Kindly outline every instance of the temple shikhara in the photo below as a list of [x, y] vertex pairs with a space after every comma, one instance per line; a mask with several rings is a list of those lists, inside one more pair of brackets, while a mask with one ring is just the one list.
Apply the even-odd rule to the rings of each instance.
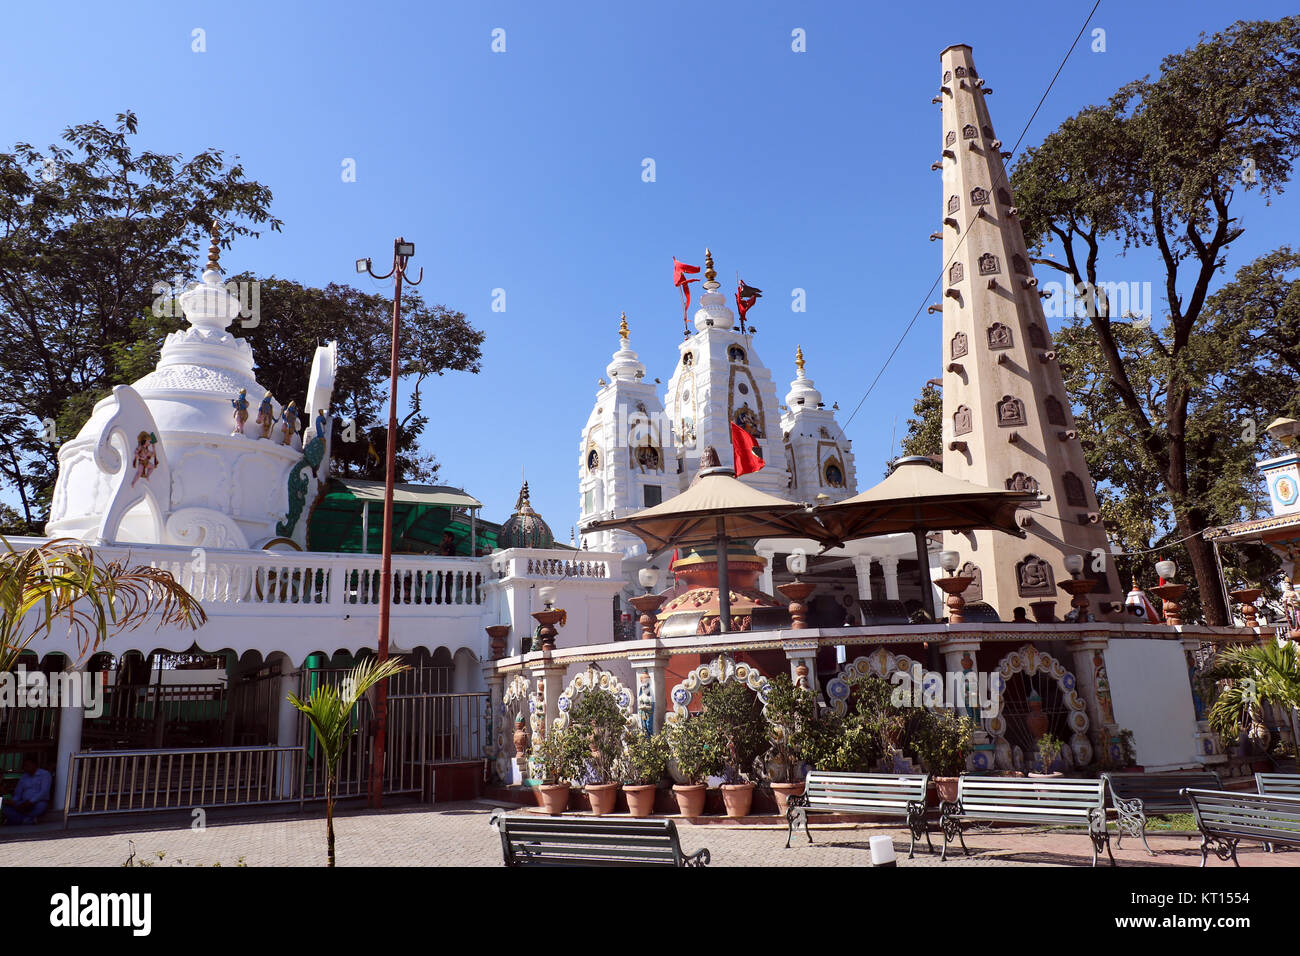
[[[936, 72], [940, 113], [935, 262], [943, 292], [931, 332], [942, 363], [942, 460], [901, 459], [881, 483], [864, 477], [831, 397], [815, 386], [819, 359], [838, 346], [811, 326], [794, 354], [766, 354], [745, 313], [763, 307], [760, 290], [741, 280], [733, 294], [718, 282], [714, 250], [704, 250], [702, 267], [677, 259], [660, 315], [627, 317], [608, 304], [609, 364], [567, 373], [599, 378], [589, 415], [568, 425], [577, 444], [575, 515], [539, 515], [523, 481], [513, 513], [490, 521], [470, 489], [398, 483], [394, 500], [389, 650], [414, 666], [389, 687], [384, 790], [445, 800], [491, 791], [505, 801], [539, 778], [531, 753], [593, 686], [611, 690], [630, 721], [654, 730], [685, 717], [708, 684], [742, 682], [765, 701], [777, 673], [813, 690], [822, 711], [844, 711], [855, 674], [970, 674], [996, 683], [1002, 706], [981, 721], [966, 766], [970, 773], [1027, 770], [1044, 733], [1061, 739], [1060, 770], [1083, 768], [1131, 743], [1146, 771], [1213, 768], [1228, 776], [1249, 771], [1210, 729], [1197, 681], [1207, 657], [1224, 643], [1275, 639], [1250, 611], [1237, 628], [1182, 624], [1167, 574], [1163, 605], [1117, 575], [987, 102], [970, 46], [944, 49]], [[329, 342], [316, 350], [303, 408], [284, 406], [257, 381], [251, 346], [231, 330], [241, 306], [226, 290], [216, 240], [200, 281], [179, 298], [188, 326], [168, 336], [155, 370], [101, 401], [80, 433], [62, 447], [47, 536], [80, 538], [106, 559], [166, 569], [200, 600], [209, 620], [196, 631], [144, 627], [118, 634], [86, 659], [58, 637], [36, 642], [25, 666], [51, 673], [91, 673], [104, 692], [102, 711], [8, 709], [0, 720], [6, 752], [39, 752], [56, 771], [55, 805], [73, 815], [122, 810], [113, 756], [152, 751], [240, 753], [270, 769], [252, 804], [318, 798], [325, 775], [303, 718], [285, 699], [332, 680], [377, 646], [384, 486], [332, 473], [335, 375], [350, 359]], [[1263, 463], [1276, 516], [1218, 530], [1220, 540], [1254, 540], [1276, 549], [1293, 575], [1300, 532], [1296, 455]], [[372, 743], [370, 706], [339, 778], [344, 796], [365, 793]], [[675, 355], [641, 355], [632, 346], [639, 328], [686, 322]], [[569, 544], [557, 540], [546, 517], [577, 528]], [[530, 465], [572, 474], [565, 458]]]

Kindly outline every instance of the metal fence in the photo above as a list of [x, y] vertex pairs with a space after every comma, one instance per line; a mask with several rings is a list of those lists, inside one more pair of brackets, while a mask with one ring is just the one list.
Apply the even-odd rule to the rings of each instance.
[[298, 802], [301, 808], [304, 797], [301, 785], [304, 747], [224, 747], [195, 749], [100, 751], [71, 754], [68, 769], [70, 784], [65, 805], [65, 824], [73, 816]]

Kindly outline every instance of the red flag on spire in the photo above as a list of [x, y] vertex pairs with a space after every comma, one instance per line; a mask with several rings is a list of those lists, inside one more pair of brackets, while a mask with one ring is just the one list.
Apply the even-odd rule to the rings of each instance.
[[689, 327], [688, 314], [690, 302], [690, 295], [689, 284], [700, 280], [686, 278], [686, 274], [696, 274], [700, 272], [700, 267], [689, 265], [678, 260], [673, 255], [674, 273], [674, 286], [681, 288], [684, 296], [683, 314], [684, 324], [689, 334]]
[[738, 424], [733, 422], [730, 426], [731, 438], [733, 449], [734, 470], [737, 477], [756, 472], [765, 467], [765, 460], [761, 457], [761, 453], [756, 441], [752, 435]]

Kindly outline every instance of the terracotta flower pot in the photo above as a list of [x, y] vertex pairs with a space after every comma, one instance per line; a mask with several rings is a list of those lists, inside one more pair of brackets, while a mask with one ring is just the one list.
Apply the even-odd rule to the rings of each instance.
[[624, 785], [623, 789], [626, 796], [631, 817], [640, 818], [648, 817], [653, 813], [657, 790], [656, 785]]
[[753, 793], [755, 785], [751, 783], [725, 784], [721, 787], [727, 817], [735, 818], [748, 816], [752, 805]]
[[538, 785], [535, 789], [539, 806], [551, 815], [560, 815], [567, 809], [570, 787], [569, 783]]
[[585, 789], [591, 803], [592, 812], [597, 815], [607, 815], [613, 813], [616, 805], [619, 786], [617, 783], [607, 783], [605, 784], [588, 784]]
[[806, 783], [802, 781], [797, 783], [772, 783], [771, 788], [776, 802], [777, 814], [783, 816], [787, 811], [789, 797], [803, 794]]
[[697, 785], [674, 785], [672, 789], [677, 798], [680, 815], [684, 817], [699, 817], [703, 812], [708, 785], [702, 784]]
[[958, 798], [959, 777], [954, 776], [950, 777], [939, 777], [937, 776], [932, 778], [934, 782], [937, 795], [940, 801], [949, 802], [956, 802]]

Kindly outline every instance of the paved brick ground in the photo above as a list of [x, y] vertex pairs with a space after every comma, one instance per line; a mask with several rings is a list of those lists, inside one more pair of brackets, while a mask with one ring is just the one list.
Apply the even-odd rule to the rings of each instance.
[[[323, 812], [311, 808], [303, 814], [268, 813], [221, 817], [210, 813], [206, 830], [192, 831], [188, 816], [113, 821], [109, 824], [78, 821], [66, 832], [58, 823], [32, 828], [0, 827], [0, 867], [28, 865], [73, 866], [121, 866], [134, 849], [137, 859], [153, 859], [163, 851], [165, 864], [234, 866], [241, 860], [249, 866], [319, 866], [325, 862]], [[408, 804], [377, 812], [346, 808], [335, 817], [339, 865], [432, 866], [500, 866], [500, 840], [487, 823], [491, 805], [477, 802], [429, 806]], [[902, 866], [939, 866], [938, 854], [929, 856], [922, 845], [913, 861], [906, 860], [907, 831], [887, 826], [813, 824], [814, 845], [801, 838], [794, 848], [785, 850], [785, 825], [757, 824], [736, 825], [719, 822], [680, 824], [683, 845], [689, 852], [707, 846], [715, 866], [869, 866], [868, 839], [883, 832], [892, 835]], [[951, 853], [947, 866], [1088, 866], [1091, 858], [1091, 842], [1081, 833], [1003, 829], [967, 834], [971, 858]], [[1138, 842], [1129, 841], [1114, 855], [1120, 866], [1197, 866], [1201, 862], [1196, 835], [1154, 834], [1148, 840], [1160, 856], [1149, 857]], [[1300, 852], [1265, 854], [1260, 847], [1242, 847], [1238, 853], [1243, 867], [1300, 866]], [[1211, 857], [1210, 868], [1232, 867]]]

